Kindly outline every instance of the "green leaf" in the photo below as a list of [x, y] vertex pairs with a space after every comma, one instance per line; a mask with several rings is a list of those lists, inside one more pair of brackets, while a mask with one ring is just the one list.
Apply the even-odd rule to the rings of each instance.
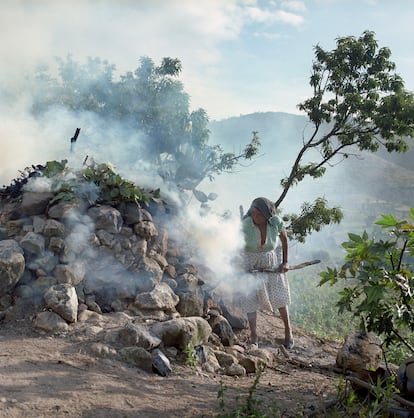
[[354, 242], [359, 243], [363, 242], [363, 238], [360, 236], [356, 234], [352, 233], [348, 233], [348, 238], [349, 236], [350, 240]]
[[388, 227], [393, 227], [397, 226], [399, 222], [397, 220], [394, 216], [390, 214], [391, 215], [381, 215], [382, 217], [382, 219], [376, 222], [375, 223], [375, 224], [380, 225], [385, 228]]

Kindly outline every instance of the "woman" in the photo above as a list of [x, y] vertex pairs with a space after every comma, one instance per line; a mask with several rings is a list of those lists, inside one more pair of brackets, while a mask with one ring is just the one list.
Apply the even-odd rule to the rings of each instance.
[[[257, 344], [257, 310], [264, 309], [271, 309], [274, 313], [278, 309], [285, 328], [284, 346], [290, 350], [294, 344], [289, 318], [288, 305], [290, 301], [290, 291], [288, 282], [285, 274], [288, 270], [288, 237], [281, 218], [277, 216], [275, 206], [270, 200], [263, 197], [254, 199], [247, 213], [242, 219], [242, 229], [245, 240], [245, 247], [243, 255], [243, 263], [246, 270], [255, 274], [254, 289], [242, 297], [242, 310], [247, 314], [250, 330], [252, 344]], [[282, 245], [281, 258], [277, 251], [279, 245], [279, 238]]]

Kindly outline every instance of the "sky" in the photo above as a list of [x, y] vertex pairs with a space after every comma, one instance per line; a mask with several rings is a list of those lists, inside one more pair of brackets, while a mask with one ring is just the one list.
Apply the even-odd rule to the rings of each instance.
[[398, 72], [405, 79], [407, 89], [414, 91], [414, 2], [408, 0], [122, 0], [0, 0], [0, 26], [2, 31], [0, 83], [17, 84], [39, 63], [51, 63], [56, 56], [64, 58], [70, 53], [76, 61], [85, 62], [87, 57], [99, 57], [115, 65], [119, 74], [137, 69], [139, 57], [148, 56], [158, 64], [163, 57], [180, 58], [183, 67], [181, 80], [190, 96], [192, 110], [202, 107], [213, 120], [263, 111], [279, 111], [298, 114], [297, 105], [311, 95], [309, 80], [315, 44], [329, 50], [335, 48], [335, 38], [346, 36], [360, 36], [364, 30], [374, 31], [379, 45], [389, 47]]

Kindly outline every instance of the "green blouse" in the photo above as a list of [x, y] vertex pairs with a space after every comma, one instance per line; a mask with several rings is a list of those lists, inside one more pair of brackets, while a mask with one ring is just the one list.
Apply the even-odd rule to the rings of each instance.
[[260, 232], [258, 228], [254, 223], [251, 217], [249, 216], [242, 220], [242, 230], [244, 235], [245, 241], [245, 250], [249, 252], [266, 252], [274, 250], [277, 246], [279, 241], [279, 236], [280, 232], [284, 229], [284, 225], [282, 219], [278, 216], [274, 216], [270, 218], [267, 224], [267, 232], [266, 241], [262, 247], [260, 247]]

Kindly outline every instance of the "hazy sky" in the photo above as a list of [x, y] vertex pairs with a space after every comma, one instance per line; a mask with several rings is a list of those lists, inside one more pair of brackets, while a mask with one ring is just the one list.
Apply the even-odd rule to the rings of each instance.
[[10, 0], [0, 0], [0, 24], [2, 35], [0, 46], [1, 69], [0, 82], [16, 83], [39, 61], [48, 62], [55, 56], [64, 57], [70, 53], [76, 61], [85, 62], [86, 57], [100, 57], [115, 65], [120, 73], [136, 69], [139, 57], [148, 56], [158, 63], [162, 57], [177, 57], [183, 62], [183, 72], [181, 78], [190, 97], [192, 110], [203, 106], [212, 120], [259, 111], [281, 111], [297, 113], [296, 105], [311, 95], [309, 79], [314, 47], [317, 43], [325, 49], [335, 48], [335, 38], [349, 35], [358, 36], [365, 30], [374, 30], [380, 46], [388, 46], [392, 52], [392, 59], [397, 65], [397, 70], [404, 79], [409, 90], [414, 90], [414, 3], [410, 0], [258, 0]]

